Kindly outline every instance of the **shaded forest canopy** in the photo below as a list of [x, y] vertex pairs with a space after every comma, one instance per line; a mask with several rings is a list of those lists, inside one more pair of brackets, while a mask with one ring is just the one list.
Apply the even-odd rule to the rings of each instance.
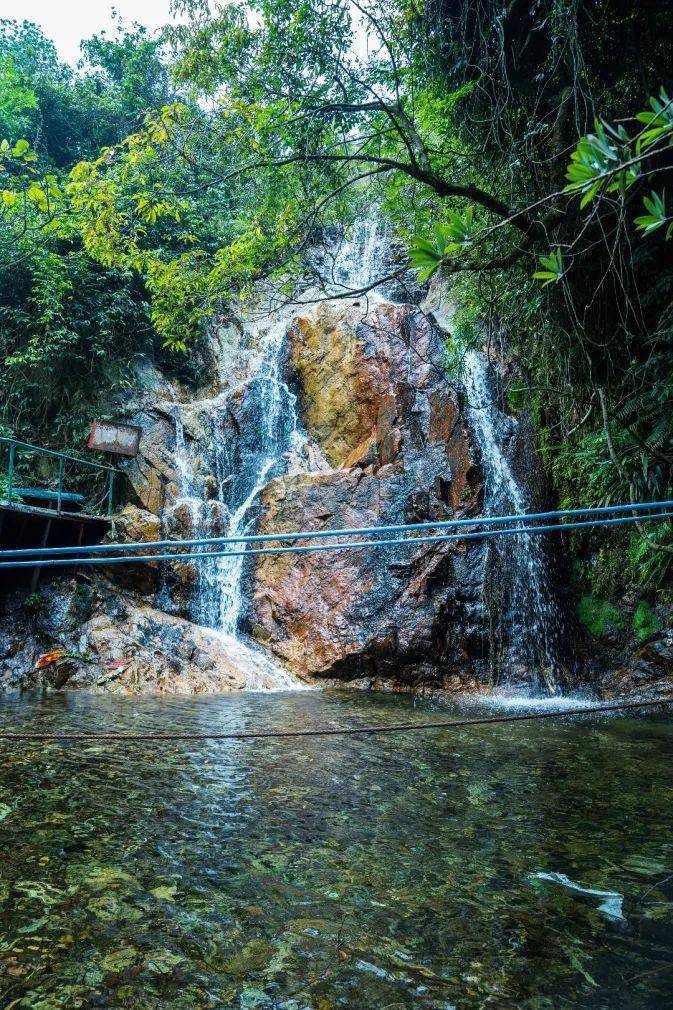
[[[543, 452], [564, 507], [671, 496], [673, 455], [673, 270], [671, 161], [673, 70], [669, 44], [670, 6], [662, 0], [636, 4], [614, 0], [322, 0], [267, 0], [240, 5], [179, 0], [184, 21], [156, 39], [137, 26], [84, 42], [78, 70], [61, 64], [53, 46], [34, 25], [0, 21], [0, 319], [2, 424], [4, 432], [65, 446], [79, 443], [94, 406], [132, 379], [137, 355], [152, 355], [166, 371], [190, 380], [194, 351], [212, 314], [245, 298], [262, 277], [288, 299], [308, 269], [305, 250], [321, 229], [348, 225], [373, 202], [390, 221], [400, 247], [400, 269], [413, 265], [422, 280], [441, 272], [460, 309], [447, 352], [447, 369], [472, 345], [503, 344], [510, 369], [509, 407], [532, 412]], [[574, 545], [578, 579], [591, 599], [612, 595], [627, 582], [655, 594], [669, 592], [673, 542], [668, 524], [658, 534], [639, 531], [578, 536]]]

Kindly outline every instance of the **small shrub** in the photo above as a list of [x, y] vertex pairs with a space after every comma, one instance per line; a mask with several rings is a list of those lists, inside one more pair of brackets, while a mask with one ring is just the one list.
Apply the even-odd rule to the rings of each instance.
[[519, 384], [514, 384], [509, 387], [507, 393], [507, 398], [508, 406], [511, 412], [516, 414], [523, 410], [526, 405], [528, 396], [528, 391], [526, 387]]
[[[8, 474], [4, 472], [0, 472], [0, 502], [4, 503], [8, 503], [8, 499], [9, 481]], [[21, 496], [16, 494], [16, 492], [12, 489], [11, 499], [11, 503], [20, 504], [23, 500]]]
[[602, 637], [613, 632], [621, 630], [625, 627], [624, 617], [618, 608], [606, 600], [590, 596], [585, 596], [580, 599], [577, 608], [578, 619], [583, 626], [594, 637]]
[[31, 616], [35, 617], [43, 611], [45, 606], [45, 602], [42, 594], [38, 592], [34, 592], [27, 597], [24, 604], [25, 609]]
[[632, 627], [637, 640], [641, 642], [648, 638], [658, 630], [661, 626], [660, 622], [650, 604], [646, 600], [641, 600], [638, 605], [633, 615], [632, 622]]

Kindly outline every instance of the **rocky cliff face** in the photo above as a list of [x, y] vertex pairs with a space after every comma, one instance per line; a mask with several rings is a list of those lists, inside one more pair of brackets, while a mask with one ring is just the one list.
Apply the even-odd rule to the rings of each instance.
[[[202, 388], [194, 394], [145, 366], [140, 385], [117, 402], [118, 418], [142, 426], [139, 457], [125, 463], [127, 503], [116, 517], [110, 539], [119, 542], [372, 527], [479, 516], [485, 508], [506, 508], [487, 499], [495, 477], [519, 484], [527, 506], [544, 507], [549, 495], [535, 462], [534, 433], [524, 418], [517, 421], [489, 406], [490, 442], [463, 387], [457, 388], [445, 368], [443, 327], [452, 325], [435, 299], [431, 317], [413, 304], [394, 303], [374, 297], [308, 303], [278, 317], [215, 329]], [[471, 690], [511, 678], [516, 684], [536, 681], [517, 642], [529, 621], [525, 606], [512, 616], [521, 583], [510, 574], [519, 545], [512, 541], [497, 551], [475, 541], [415, 545], [250, 557], [247, 562], [218, 559], [110, 566], [66, 576], [44, 586], [37, 599], [18, 593], [4, 601], [0, 622], [0, 686], [72, 686], [121, 691], [229, 691], [251, 686], [297, 686], [294, 677], [317, 682], [334, 679], [407, 690]], [[603, 656], [586, 649], [577, 671], [609, 693], [665, 685], [673, 674], [669, 615], [652, 639], [633, 649], [628, 642], [608, 643]], [[547, 554], [551, 589], [564, 559]]]
[[[116, 516], [109, 540], [122, 543], [340, 529], [363, 529], [543, 509], [551, 500], [536, 457], [531, 419], [511, 417], [499, 401], [495, 371], [480, 352], [467, 353], [461, 382], [451, 377], [445, 363], [445, 340], [452, 327], [450, 304], [439, 284], [421, 306], [396, 300], [403, 289], [361, 297], [319, 299], [305, 291], [303, 303], [214, 326], [202, 353], [200, 389], [194, 390], [168, 380], [145, 362], [138, 368], [138, 387], [119, 395], [116, 417], [142, 427], [139, 456], [121, 463], [126, 477], [126, 503]], [[429, 531], [409, 542], [367, 548], [110, 565], [54, 580], [27, 604], [24, 593], [6, 599], [0, 622], [0, 685], [87, 686], [122, 691], [216, 691], [337, 680], [409, 690], [468, 690], [506, 683], [556, 686], [573, 684], [563, 648], [562, 553], [531, 536], [497, 541], [426, 542]], [[330, 257], [332, 275], [343, 288], [366, 288], [375, 261], [390, 252], [375, 231], [363, 226], [344, 263]], [[620, 683], [665, 677], [671, 638], [660, 631], [660, 641], [641, 648], [635, 670], [613, 656]], [[611, 690], [598, 664], [591, 676]]]
[[[227, 328], [212, 357], [225, 356], [229, 368], [212, 372], [196, 396], [147, 369], [142, 385], [119, 404], [119, 417], [142, 426], [139, 457], [124, 463], [129, 501], [116, 518], [110, 539], [121, 542], [213, 536], [239, 531], [273, 532], [387, 525], [478, 514], [481, 507], [481, 476], [457, 394], [445, 376], [441, 335], [417, 307], [374, 299], [325, 301], [260, 325]], [[43, 593], [46, 608], [15, 624], [22, 632], [5, 636], [5, 680], [10, 683], [57, 683], [139, 690], [237, 689], [247, 681], [238, 667], [256, 663], [237, 638], [236, 626], [300, 678], [336, 677], [417, 687], [456, 687], [476, 682], [487, 646], [481, 601], [480, 547], [422, 544], [414, 548], [389, 546], [380, 549], [263, 557], [235, 570], [223, 563], [193, 561], [115, 566], [57, 582]], [[34, 667], [40, 653], [63, 648], [70, 659], [38, 674]], [[84, 595], [92, 601], [91, 612], [84, 616], [66, 602]], [[222, 614], [235, 604], [240, 608], [226, 636]]]
[[[118, 402], [119, 418], [142, 427], [139, 456], [122, 464], [127, 480], [128, 503], [115, 520], [110, 539], [121, 543], [336, 528], [368, 528], [480, 515], [483, 505], [483, 478], [474, 431], [444, 364], [444, 336], [417, 305], [394, 302], [374, 294], [366, 298], [310, 299], [295, 308], [215, 327], [203, 358], [203, 387], [194, 394], [145, 366], [140, 385]], [[76, 657], [79, 652], [102, 657], [91, 674], [84, 664], [70, 663], [70, 683], [106, 683], [106, 665], [128, 659], [135, 684], [191, 684], [198, 690], [217, 683], [237, 687], [236, 665], [265, 664], [247, 653], [240, 636], [246, 634], [277, 661], [278, 683], [290, 673], [301, 678], [338, 678], [414, 688], [465, 688], [489, 680], [489, 623], [483, 600], [485, 550], [480, 544], [420, 542], [416, 545], [388, 544], [380, 548], [262, 556], [246, 563], [226, 558], [109, 566], [94, 577], [96, 606], [86, 621], [67, 620], [55, 643]], [[377, 231], [365, 225], [333, 274], [345, 288], [366, 286], [377, 259], [389, 252]], [[28, 652], [43, 648], [45, 621], [41, 620]], [[113, 591], [125, 602], [111, 610], [106, 602]], [[170, 655], [175, 635], [189, 644]], [[10, 679], [18, 676], [19, 659], [10, 663]], [[150, 655], [161, 672], [152, 682]], [[51, 597], [69, 597], [66, 584]], [[220, 655], [223, 666], [203, 658]]]
[[[301, 418], [309, 439], [328, 462], [330, 469], [276, 477], [262, 492], [260, 532], [356, 528], [411, 523], [478, 514], [481, 506], [481, 477], [457, 394], [446, 379], [441, 336], [416, 306], [332, 300], [299, 313], [288, 334], [288, 378], [298, 393]], [[378, 549], [258, 557], [249, 576], [250, 598], [248, 621], [251, 632], [293, 670], [304, 675], [391, 681], [410, 686], [457, 686], [474, 680], [483, 643], [483, 617], [480, 606], [479, 547], [423, 544], [417, 547], [391, 546]]]

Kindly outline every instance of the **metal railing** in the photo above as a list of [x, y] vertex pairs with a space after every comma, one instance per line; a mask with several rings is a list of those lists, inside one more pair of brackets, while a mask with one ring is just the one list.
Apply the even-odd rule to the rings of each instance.
[[[502, 536], [519, 536], [523, 534], [564, 533], [570, 530], [611, 527], [625, 524], [673, 520], [673, 499], [659, 501], [541, 512], [388, 526], [232, 536], [170, 541], [166, 540], [74, 546], [21, 548], [0, 551], [0, 569], [81, 565], [109, 565], [118, 563], [206, 561], [215, 558], [289, 554], [386, 548], [393, 546], [417, 547], [421, 545], [439, 545], [458, 541], [487, 540]], [[276, 547], [266, 546], [271, 542], [295, 542], [299, 540], [320, 541], [309, 545]], [[367, 535], [367, 540], [344, 542], [342, 538]], [[133, 552], [147, 550], [164, 551], [168, 546], [171, 552], [147, 554]], [[404, 534], [379, 540], [370, 538], [391, 533]], [[431, 536], [416, 536], [416, 533], [434, 530]], [[231, 551], [230, 546], [244, 544], [244, 549]], [[324, 537], [339, 538], [336, 542], [324, 543]], [[526, 525], [536, 520], [544, 520], [540, 526]], [[186, 548], [197, 548], [196, 552], [179, 553]], [[203, 551], [204, 546], [218, 549]]]
[[[52, 497], [51, 488], [45, 489], [49, 500], [55, 503], [55, 511], [59, 513], [63, 511], [63, 501], [84, 500], [84, 496], [75, 495], [65, 490], [64, 483], [66, 462], [89, 469], [108, 473], [106, 488], [104, 497], [107, 503], [107, 516], [112, 513], [116, 469], [108, 465], [84, 459], [16, 439], [2, 436], [0, 440], [0, 459], [7, 451], [7, 460], [6, 483], [4, 489], [0, 484], [0, 505], [15, 505], [20, 504], [21, 493], [15, 481], [18, 475], [17, 458], [20, 453], [35, 454], [58, 459], [56, 483], [56, 487]], [[88, 515], [103, 514], [89, 511]], [[44, 490], [40, 488], [31, 488], [30, 490]]]

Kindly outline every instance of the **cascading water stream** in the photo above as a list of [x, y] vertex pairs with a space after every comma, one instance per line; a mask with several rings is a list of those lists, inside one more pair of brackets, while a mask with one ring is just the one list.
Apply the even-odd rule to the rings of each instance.
[[[338, 292], [340, 288], [359, 290], [365, 288], [376, 279], [376, 275], [382, 273], [382, 266], [389, 252], [389, 240], [387, 230], [383, 222], [377, 217], [358, 219], [354, 222], [350, 236], [346, 237], [339, 246], [334, 261], [333, 276]], [[347, 298], [347, 289], [343, 296]]]
[[[281, 377], [287, 320], [272, 323], [260, 336], [259, 363], [247, 385], [250, 414], [254, 420], [250, 430], [245, 432], [237, 461], [226, 460], [226, 436], [219, 421], [227, 403], [227, 393], [211, 402], [213, 443], [210, 447], [217, 488], [217, 500], [228, 508], [230, 517], [225, 533], [228, 537], [244, 535], [251, 530], [254, 517], [251, 513], [260, 493], [270, 480], [286, 469], [285, 457], [292, 450], [301, 451], [303, 438], [298, 428], [296, 398]], [[239, 636], [239, 626], [243, 608], [242, 582], [245, 558], [241, 557], [214, 558], [200, 562], [197, 571], [197, 581], [192, 600], [192, 616], [195, 621], [219, 632], [229, 655], [248, 671], [246, 687], [250, 690], [298, 689], [304, 686], [259, 649]], [[188, 504], [193, 536], [214, 536], [203, 489], [195, 477], [194, 465], [185, 446], [184, 429], [180, 408], [174, 410], [176, 437], [176, 461], [180, 484], [180, 496], [175, 506]]]
[[[537, 669], [541, 680], [550, 693], [555, 693], [561, 665], [559, 658], [560, 632], [562, 617], [560, 608], [550, 587], [542, 544], [536, 535], [522, 532], [495, 549], [505, 552], [504, 563], [511, 573], [510, 615], [515, 634], [521, 638], [522, 651], [526, 662]], [[485, 513], [490, 514], [521, 514], [528, 510], [527, 495], [514, 474], [505, 450], [505, 445], [513, 420], [498, 409], [489, 375], [489, 361], [483, 353], [472, 350], [466, 353], [463, 365], [463, 380], [468, 404], [467, 409], [474, 435], [480, 451], [485, 478]]]
[[[562, 622], [562, 613], [550, 587], [542, 544], [535, 535], [521, 533], [504, 544], [496, 544], [495, 549], [507, 554], [504, 562], [512, 572], [509, 622], [515, 635], [521, 639], [520, 653], [529, 669], [536, 669], [546, 690], [555, 694], [562, 665], [559, 659]], [[512, 419], [497, 409], [489, 377], [489, 362], [483, 354], [471, 350], [465, 357], [463, 379], [467, 396], [469, 418], [480, 451], [485, 472], [485, 511], [490, 514], [523, 513], [528, 509], [527, 494], [513, 472], [506, 453], [507, 436], [511, 433]], [[335, 260], [334, 276], [343, 286], [359, 289], [371, 284], [378, 274], [385, 273], [384, 263], [390, 250], [386, 228], [375, 219], [355, 221], [350, 237], [341, 244]], [[385, 293], [375, 288], [375, 297], [385, 300]]]
[[[228, 537], [244, 535], [251, 527], [250, 513], [266, 483], [285, 469], [284, 458], [291, 449], [300, 450], [303, 439], [298, 429], [296, 398], [282, 378], [282, 362], [287, 322], [282, 320], [270, 327], [262, 337], [260, 363], [250, 386], [254, 391], [254, 414], [258, 428], [254, 447], [248, 452], [233, 487], [234, 500], [230, 499], [231, 518], [227, 532]], [[206, 565], [207, 591], [201, 593], [201, 617], [226, 634], [236, 636], [244, 603], [242, 592], [243, 557], [213, 559], [214, 569]]]
[[[285, 339], [291, 318], [281, 318], [260, 331], [258, 363], [246, 384], [247, 422], [233, 449], [221, 423], [221, 416], [227, 405], [227, 392], [212, 402], [212, 443], [210, 447], [218, 500], [228, 508], [230, 517], [226, 530], [228, 538], [243, 535], [252, 531], [258, 498], [269, 481], [287, 470], [287, 457], [293, 453], [301, 453], [306, 439], [299, 427], [296, 398], [283, 379]], [[249, 673], [246, 687], [252, 690], [294, 688], [302, 686], [263, 652], [240, 637], [239, 628], [244, 608], [243, 579], [245, 557], [206, 559], [198, 564], [197, 581], [192, 600], [192, 617], [196, 622], [215, 629], [222, 635], [229, 653], [240, 657]], [[332, 276], [337, 289], [366, 287], [376, 275], [386, 251], [385, 229], [375, 220], [362, 220], [355, 223], [351, 236], [341, 243], [334, 258]], [[180, 407], [174, 413], [176, 432], [176, 461], [180, 482], [180, 497], [176, 505], [188, 506], [193, 535], [206, 537], [214, 535], [204, 492], [194, 474], [194, 463], [185, 445], [184, 428]]]

